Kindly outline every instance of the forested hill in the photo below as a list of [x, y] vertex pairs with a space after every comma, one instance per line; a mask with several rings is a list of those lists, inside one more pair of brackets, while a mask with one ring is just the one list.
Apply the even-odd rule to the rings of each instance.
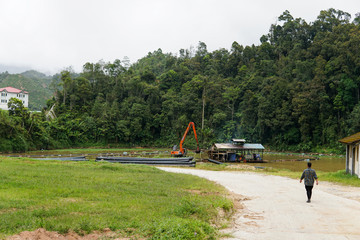
[[[49, 108], [55, 104], [56, 119], [49, 121], [39, 120], [38, 125], [33, 124], [29, 136], [24, 133], [25, 139], [29, 139], [39, 147], [73, 146], [88, 143], [112, 143], [132, 145], [145, 145], [170, 146], [178, 143], [188, 123], [194, 120], [203, 147], [207, 147], [214, 142], [226, 142], [233, 138], [244, 138], [249, 142], [259, 142], [277, 149], [286, 149], [308, 151], [318, 147], [343, 148], [336, 142], [339, 138], [360, 131], [360, 91], [360, 18], [358, 14], [353, 20], [348, 13], [338, 10], [331, 9], [321, 12], [314, 22], [308, 23], [300, 18], [294, 18], [286, 10], [262, 37], [260, 45], [243, 46], [235, 41], [229, 49], [220, 49], [210, 52], [202, 41], [195, 49], [181, 49], [178, 55], [163, 53], [161, 49], [149, 54], [133, 65], [117, 60], [112, 63], [101, 62], [84, 64], [83, 72], [77, 75], [64, 70], [59, 76], [60, 85], [55, 98], [47, 103]], [[195, 146], [193, 138], [188, 137], [187, 142], [190, 147]], [[40, 133], [34, 136], [35, 125]], [[25, 129], [31, 124], [23, 123]]]
[[40, 110], [46, 106], [46, 101], [53, 96], [53, 90], [50, 89], [50, 85], [52, 81], [52, 77], [46, 75], [36, 71], [30, 70], [32, 71], [27, 71], [20, 74], [10, 74], [6, 72], [0, 73], [0, 87], [5, 87], [9, 86], [14, 87], [19, 89], [23, 89], [29, 93], [29, 110]]

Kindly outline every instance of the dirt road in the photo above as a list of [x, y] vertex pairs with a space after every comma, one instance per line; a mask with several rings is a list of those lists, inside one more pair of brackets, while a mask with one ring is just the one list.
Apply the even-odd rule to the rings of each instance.
[[288, 239], [295, 240], [312, 239], [317, 240], [360, 239], [360, 188], [346, 187], [319, 181], [319, 185], [314, 187], [312, 201], [311, 203], [306, 203], [307, 198], [303, 183], [300, 184], [298, 180], [275, 176], [264, 175], [256, 173], [232, 172], [208, 171], [192, 169], [159, 168], [166, 171], [190, 174], [200, 176], [216, 182], [224, 186], [229, 190], [237, 194], [244, 196], [242, 202], [244, 209], [240, 212], [235, 221], [235, 226], [229, 230], [233, 237], [232, 239], [282, 239], [280, 240]]

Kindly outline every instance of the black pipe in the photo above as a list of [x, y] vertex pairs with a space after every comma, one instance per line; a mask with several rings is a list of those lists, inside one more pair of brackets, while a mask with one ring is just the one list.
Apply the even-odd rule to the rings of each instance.
[[129, 161], [180, 161], [178, 162], [185, 161], [189, 161], [193, 160], [193, 157], [179, 158], [146, 158], [128, 157], [97, 157], [96, 160], [112, 160]]
[[208, 161], [216, 164], [223, 164], [223, 163], [212, 159], [208, 159]]

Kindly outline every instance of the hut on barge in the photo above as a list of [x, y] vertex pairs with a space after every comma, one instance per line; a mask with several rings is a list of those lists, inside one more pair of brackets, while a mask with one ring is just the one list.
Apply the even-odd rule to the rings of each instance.
[[245, 139], [232, 139], [232, 143], [214, 143], [208, 152], [209, 158], [215, 160], [226, 162], [263, 162], [263, 152], [265, 149], [262, 144], [256, 143], [246, 143]]

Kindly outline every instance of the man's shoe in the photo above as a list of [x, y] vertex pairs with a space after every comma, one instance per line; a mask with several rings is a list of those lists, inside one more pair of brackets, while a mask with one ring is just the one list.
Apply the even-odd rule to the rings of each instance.
[[307, 201], [307, 203], [310, 203], [311, 202], [309, 198]]

